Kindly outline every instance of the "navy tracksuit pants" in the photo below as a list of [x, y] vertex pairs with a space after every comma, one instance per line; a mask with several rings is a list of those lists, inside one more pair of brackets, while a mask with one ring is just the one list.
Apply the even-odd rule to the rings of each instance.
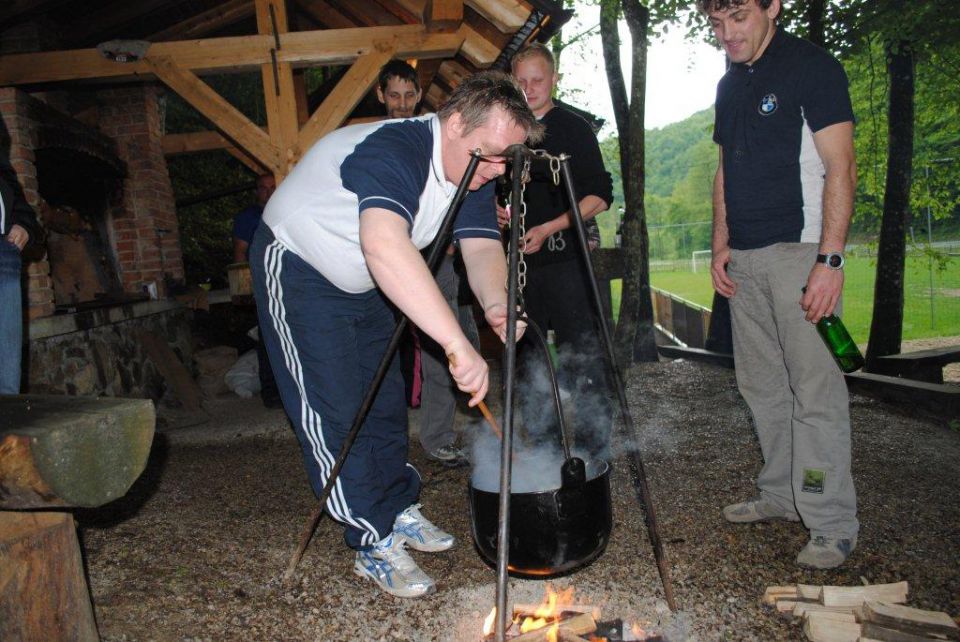
[[[309, 480], [317, 496], [321, 493], [362, 400], [369, 387], [395, 326], [395, 317], [379, 290], [358, 294], [347, 293], [335, 287], [315, 269], [275, 239], [268, 225], [259, 225], [251, 246], [250, 261], [261, 331], [285, 409], [299, 439]], [[363, 549], [390, 535], [396, 515], [415, 502], [419, 493], [420, 475], [408, 462], [407, 406], [398, 358], [394, 359], [364, 424], [351, 449], [325, 507], [329, 514], [346, 525], [345, 540], [352, 548]]]

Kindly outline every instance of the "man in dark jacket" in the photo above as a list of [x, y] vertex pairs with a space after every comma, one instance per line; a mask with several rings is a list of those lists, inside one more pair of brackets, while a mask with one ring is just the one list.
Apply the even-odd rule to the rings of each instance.
[[[562, 184], [555, 183], [553, 174], [544, 162], [531, 166], [531, 180], [524, 192], [525, 209], [524, 236], [520, 246], [526, 266], [526, 287], [523, 293], [526, 314], [545, 334], [552, 329], [560, 358], [558, 377], [561, 388], [572, 396], [577, 414], [574, 427], [577, 446], [593, 455], [604, 455], [607, 449], [612, 421], [612, 401], [599, 339], [599, 318], [592, 299], [589, 280], [570, 219], [571, 205]], [[572, 177], [581, 215], [587, 222], [608, 208], [612, 200], [612, 180], [604, 166], [596, 135], [583, 118], [554, 103], [552, 97], [558, 78], [552, 53], [545, 45], [534, 43], [520, 50], [512, 59], [512, 73], [524, 91], [529, 107], [545, 128], [545, 137], [538, 146], [552, 155], [569, 154]], [[543, 362], [539, 348], [528, 340], [520, 353], [523, 396], [534, 404], [524, 417], [527, 429], [536, 432], [557, 427], [552, 420], [541, 426], [534, 425], [548, 394], [538, 374]]]
[[20, 389], [22, 347], [23, 343], [21, 289], [20, 285], [21, 265], [21, 253], [28, 243], [41, 241], [42, 233], [34, 211], [24, 198], [22, 190], [12, 170], [8, 167], [0, 167], [0, 238], [0, 394], [18, 394]]

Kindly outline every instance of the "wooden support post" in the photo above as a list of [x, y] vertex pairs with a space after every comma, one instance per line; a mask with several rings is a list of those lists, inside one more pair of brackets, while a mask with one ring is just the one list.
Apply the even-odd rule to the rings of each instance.
[[310, 115], [309, 110], [305, 70], [294, 70], [294, 85], [297, 113], [297, 117], [298, 127], [302, 127], [308, 120]]
[[[278, 185], [297, 162], [296, 147], [299, 130], [293, 73], [291, 64], [286, 62], [274, 62], [282, 51], [276, 50], [271, 62], [261, 65], [261, 71], [269, 135], [272, 146], [277, 150], [279, 163], [275, 171], [276, 181]], [[264, 35], [284, 34], [288, 32], [288, 23], [285, 0], [256, 0], [256, 10], [258, 33]]]
[[72, 514], [65, 512], [26, 512], [0, 511], [0, 640], [67, 640], [84, 642], [99, 640]]

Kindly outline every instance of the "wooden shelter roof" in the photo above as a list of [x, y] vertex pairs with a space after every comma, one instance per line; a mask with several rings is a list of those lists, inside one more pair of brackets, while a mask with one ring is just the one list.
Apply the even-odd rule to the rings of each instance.
[[[119, 39], [145, 40], [154, 43], [258, 34], [255, 0], [102, 0], [93, 4], [87, 0], [8, 0], [0, 4], [0, 32], [25, 23], [38, 23], [49, 35], [48, 41], [59, 50], [90, 49], [103, 42]], [[513, 53], [526, 42], [534, 39], [542, 41], [567, 21], [573, 11], [562, 9], [562, 0], [464, 0], [461, 24], [451, 24], [449, 31], [460, 31], [465, 41], [455, 54], [423, 61], [420, 72], [428, 105], [436, 107], [465, 74], [493, 66], [506, 68]], [[367, 27], [387, 27], [422, 24], [426, 4], [445, 4], [426, 0], [287, 0], [286, 7], [290, 32]]]
[[[380, 67], [392, 57], [416, 61], [427, 109], [436, 109], [463, 78], [482, 68], [507, 68], [513, 53], [529, 40], [545, 40], [569, 19], [573, 11], [563, 9], [561, 0], [99, 0], [7, 0], [0, 4], [0, 33], [32, 25], [43, 52], [20, 53], [0, 49], [0, 86], [15, 85], [40, 88], [63, 82], [157, 78], [209, 119], [216, 129], [163, 142], [176, 153], [223, 146], [253, 167], [265, 168], [282, 178], [313, 141], [342, 124], [373, 87]], [[203, 74], [247, 70], [262, 73], [267, 129], [255, 125], [200, 79]], [[333, 65], [349, 67], [315, 110], [307, 98], [302, 68]], [[137, 40], [144, 49], [129, 55], [116, 55], [127, 46], [106, 48], [104, 42]]]

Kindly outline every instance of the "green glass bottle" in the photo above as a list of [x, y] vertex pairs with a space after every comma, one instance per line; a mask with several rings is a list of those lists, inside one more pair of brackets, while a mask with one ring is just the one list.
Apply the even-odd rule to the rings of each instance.
[[[846, 373], [851, 373], [863, 367], [864, 359], [858, 347], [838, 316], [831, 314], [820, 319], [816, 326], [817, 330], [829, 351], [842, 371]], [[802, 287], [802, 293], [806, 293], [806, 287]]]
[[831, 314], [820, 319], [816, 326], [818, 332], [841, 370], [846, 373], [851, 373], [863, 367], [864, 359], [858, 347], [850, 335], [839, 317]]

